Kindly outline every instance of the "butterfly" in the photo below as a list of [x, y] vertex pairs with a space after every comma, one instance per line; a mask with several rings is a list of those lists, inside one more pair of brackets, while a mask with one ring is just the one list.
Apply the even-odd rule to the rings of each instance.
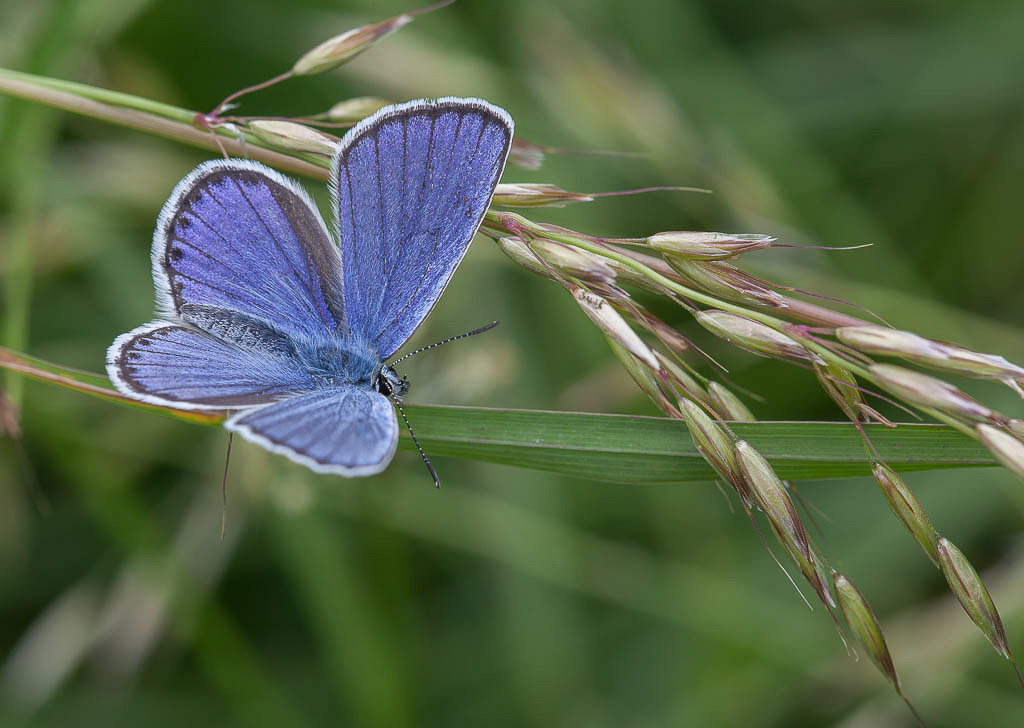
[[352, 477], [378, 473], [388, 465], [397, 447], [398, 423], [392, 403], [406, 393], [409, 383], [385, 363], [420, 325], [442, 294], [482, 222], [509, 153], [514, 124], [506, 111], [480, 99], [448, 97], [387, 106], [346, 132], [333, 155], [329, 183], [334, 214], [333, 237], [308, 193], [294, 181], [257, 162], [237, 159], [206, 161], [180, 181], [159, 215], [151, 251], [157, 310], [156, 319], [116, 338], [107, 353], [107, 374], [120, 392], [144, 402], [186, 409], [227, 410], [226, 429], [318, 472]]

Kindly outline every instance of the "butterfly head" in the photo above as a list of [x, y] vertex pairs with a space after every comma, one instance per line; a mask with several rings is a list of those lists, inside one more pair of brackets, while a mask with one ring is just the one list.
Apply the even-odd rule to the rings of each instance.
[[376, 375], [374, 383], [374, 388], [380, 393], [386, 396], [400, 399], [408, 392], [409, 386], [408, 379], [404, 376], [399, 376], [391, 367], [382, 364]]

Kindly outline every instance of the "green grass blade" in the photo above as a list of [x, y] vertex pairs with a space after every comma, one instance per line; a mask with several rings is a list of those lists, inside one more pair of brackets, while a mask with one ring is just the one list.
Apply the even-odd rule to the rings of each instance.
[[[455, 457], [543, 470], [579, 478], [638, 484], [713, 480], [714, 476], [695, 449], [682, 422], [668, 418], [564, 412], [423, 405], [411, 405], [405, 408], [425, 449], [432, 455]], [[869, 474], [869, 462], [856, 428], [848, 423], [817, 422], [732, 423], [731, 428], [767, 456], [783, 479], [800, 479], [844, 477]], [[901, 424], [896, 430], [876, 425], [864, 427], [881, 456], [893, 469], [908, 471], [996, 464], [980, 444], [943, 425]], [[195, 422], [214, 423], [224, 418], [216, 411], [188, 411], [137, 402], [115, 391], [104, 376], [58, 366], [0, 347], [0, 366], [41, 380], [112, 401]], [[410, 437], [404, 433], [399, 446], [407, 450], [415, 449]]]
[[[426, 452], [543, 470], [580, 478], [639, 484], [713, 480], [715, 476], [696, 451], [682, 422], [667, 418], [561, 412], [434, 406], [406, 406], [407, 413]], [[817, 479], [864, 475], [871, 472], [862, 441], [853, 424], [837, 422], [760, 422], [729, 424], [737, 436], [749, 441], [770, 460], [783, 479]], [[901, 424], [896, 430], [877, 425], [864, 427], [881, 455], [896, 470], [907, 471], [997, 464], [982, 446], [945, 425]], [[402, 438], [400, 448], [413, 449], [410, 438]]]

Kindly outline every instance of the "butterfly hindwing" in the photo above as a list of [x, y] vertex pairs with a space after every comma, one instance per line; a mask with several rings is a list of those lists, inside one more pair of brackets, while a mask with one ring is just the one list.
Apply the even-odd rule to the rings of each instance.
[[179, 183], [161, 212], [153, 242], [152, 260], [158, 307], [164, 316], [187, 319], [182, 310], [187, 305], [213, 306], [240, 312], [266, 322], [276, 322], [284, 330], [313, 337], [332, 335], [344, 318], [341, 290], [341, 264], [336, 244], [332, 240], [315, 205], [299, 185], [259, 163], [243, 160], [217, 160], [203, 163]]
[[481, 100], [448, 98], [435, 101], [416, 101], [384, 109], [356, 126], [342, 140], [332, 166], [331, 185], [336, 204], [339, 243], [343, 264], [345, 309], [350, 330], [361, 337], [385, 359], [397, 350], [421, 323], [443, 291], [465, 253], [482, 220], [504, 166], [512, 139], [513, 123], [506, 112]]
[[333, 473], [348, 476], [368, 475], [382, 471], [390, 461], [397, 446], [398, 428], [393, 406], [387, 398], [373, 390], [348, 386], [297, 394], [257, 409], [239, 412], [224, 424], [227, 428], [272, 451], [279, 453], [320, 473]]
[[309, 376], [289, 357], [275, 352], [266, 346], [244, 347], [188, 325], [181, 325], [155, 320], [117, 338], [107, 352], [107, 373], [119, 390], [142, 401], [186, 409], [207, 408], [236, 408], [264, 404], [286, 393], [311, 387]]

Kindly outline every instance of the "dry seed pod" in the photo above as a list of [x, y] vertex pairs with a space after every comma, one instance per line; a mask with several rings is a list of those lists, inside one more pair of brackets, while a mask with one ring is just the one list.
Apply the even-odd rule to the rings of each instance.
[[918, 404], [968, 418], [985, 420], [991, 418], [994, 412], [976, 400], [960, 391], [957, 387], [942, 380], [916, 371], [893, 365], [883, 364], [870, 365], [869, 370], [883, 388], [900, 398], [912, 404]]
[[687, 397], [697, 400], [702, 403], [710, 405], [710, 400], [707, 394], [694, 378], [669, 356], [655, 349], [655, 354], [663, 368]]
[[863, 420], [864, 403], [855, 378], [849, 370], [832, 362], [814, 363], [814, 371], [825, 392], [840, 408], [843, 413], [854, 423]]
[[393, 103], [389, 100], [376, 97], [356, 97], [339, 102], [333, 105], [326, 114], [329, 120], [335, 122], [355, 122], [373, 114], [380, 109]]
[[337, 147], [338, 139], [301, 124], [280, 120], [256, 120], [249, 123], [249, 127], [256, 136], [263, 141], [275, 146], [285, 149], [310, 152], [321, 154], [328, 156], [332, 155]]
[[732, 258], [745, 252], [770, 247], [777, 239], [771, 236], [758, 234], [733, 234], [713, 232], [687, 231], [669, 231], [655, 234], [645, 239], [648, 245], [664, 253], [668, 253], [683, 258], [689, 258], [697, 260], [711, 260]]
[[715, 408], [724, 419], [740, 422], [756, 422], [756, 417], [737, 395], [720, 383], [711, 380], [708, 384], [708, 393]]
[[937, 544], [937, 550], [940, 565], [949, 585], [966, 612], [982, 631], [999, 654], [1012, 661], [1012, 656], [1001, 619], [990, 595], [977, 572], [959, 549], [945, 538], [940, 538]]
[[980, 441], [997, 459], [1005, 467], [1019, 477], [1024, 479], [1024, 442], [1013, 435], [1003, 430], [987, 424], [978, 424], [976, 430]]
[[1024, 376], [1024, 369], [1010, 362], [1001, 356], [976, 352], [957, 345], [925, 338], [913, 333], [874, 325], [843, 327], [836, 329], [836, 337], [842, 342], [864, 353], [895, 356], [946, 372], [977, 378], [1010, 381]]
[[875, 462], [872, 471], [875, 479], [893, 511], [918, 542], [932, 561], [938, 566], [937, 542], [939, 537], [920, 503], [900, 476], [893, 470], [881, 462]]
[[783, 535], [787, 548], [803, 555], [809, 563], [813, 563], [807, 533], [787, 492], [784, 485], [766, 459], [752, 446], [746, 441], [740, 440], [734, 446], [740, 471], [764, 513]]
[[658, 361], [650, 349], [608, 301], [588, 290], [576, 285], [567, 286], [574, 298], [589, 318], [608, 336], [655, 372], [661, 371]]
[[677, 418], [681, 416], [679, 411], [666, 396], [662, 390], [658, 376], [647, 366], [641, 362], [627, 350], [610, 337], [606, 336], [606, 340], [615, 355], [634, 381], [662, 412], [671, 417]]
[[443, 1], [381, 21], [352, 29], [325, 41], [301, 56], [295, 63], [291, 70], [294, 75], [311, 75], [326, 72], [344, 63], [372, 46], [375, 42], [412, 22], [415, 16], [430, 12], [450, 4], [455, 0], [441, 0]]
[[807, 361], [825, 363], [817, 355], [807, 350], [796, 340], [764, 324], [741, 315], [719, 310], [705, 310], [697, 312], [694, 316], [698, 323], [713, 333], [740, 348], [755, 354], [767, 355]]
[[503, 207], [563, 207], [570, 202], [586, 202], [593, 201], [593, 197], [583, 193], [576, 193], [567, 191], [553, 184], [541, 183], [503, 183], [497, 185], [492, 200], [492, 205]]
[[879, 623], [870, 606], [859, 590], [843, 575], [833, 570], [832, 574], [835, 591], [840, 610], [851, 632], [863, 647], [872, 661], [889, 680], [898, 694], [906, 701], [900, 682]]
[[735, 487], [744, 498], [744, 502], [749, 504], [749, 490], [743, 478], [737, 462], [733, 439], [712, 419], [707, 414], [699, 404], [687, 398], [682, 398], [679, 402], [679, 407], [698, 452], [720, 476]]
[[691, 284], [715, 296], [735, 301], [773, 307], [780, 307], [784, 305], [784, 297], [767, 287], [755, 278], [726, 262], [716, 261], [695, 261], [665, 253], [664, 258], [672, 268]]

